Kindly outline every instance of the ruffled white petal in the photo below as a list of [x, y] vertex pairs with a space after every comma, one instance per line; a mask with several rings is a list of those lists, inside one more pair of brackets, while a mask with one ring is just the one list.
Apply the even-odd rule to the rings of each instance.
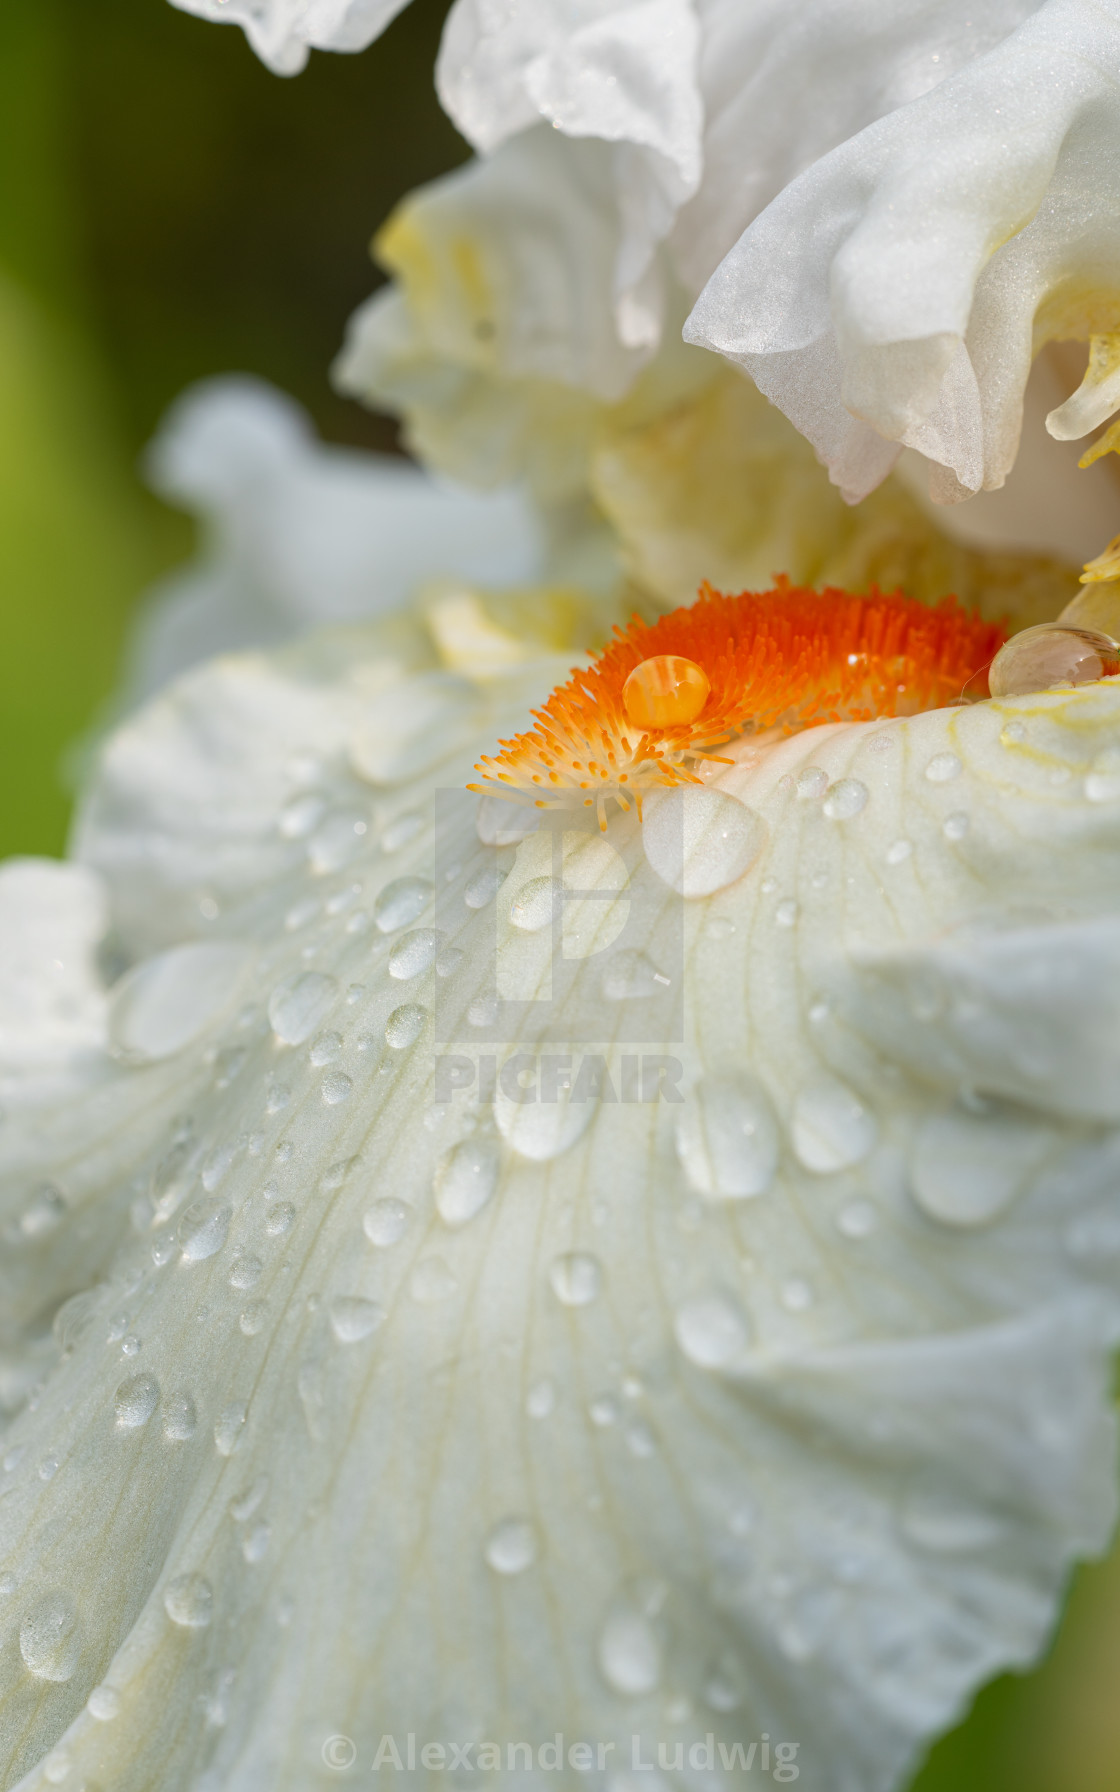
[[686, 327], [689, 339], [725, 353], [745, 368], [813, 441], [835, 481], [853, 501], [879, 483], [900, 443], [916, 447], [935, 465], [931, 493], [945, 503], [1003, 483], [1016, 454], [1026, 381], [1034, 349], [1048, 337], [1087, 336], [1113, 315], [1120, 278], [1114, 170], [1120, 150], [1111, 96], [1120, 25], [1113, 7], [1049, 0], [996, 48], [832, 151], [790, 184], [750, 227], [711, 278]]
[[[105, 1201], [131, 1200], [131, 1235], [107, 1281], [59, 1321], [66, 1356], [7, 1435], [0, 1493], [0, 1727], [7, 1780], [40, 1789], [68, 1773], [117, 1788], [307, 1788], [330, 1776], [329, 1738], [352, 1737], [364, 1773], [385, 1735], [445, 1745], [532, 1743], [524, 1785], [552, 1784], [540, 1746], [604, 1745], [603, 1781], [665, 1745], [716, 1771], [736, 1743], [796, 1743], [804, 1783], [861, 1792], [892, 1786], [983, 1677], [1040, 1649], [1072, 1558], [1104, 1545], [1116, 1503], [1108, 1357], [1120, 1327], [1116, 1169], [1117, 694], [1104, 687], [745, 746], [717, 782], [721, 805], [747, 804], [762, 848], [744, 868], [725, 827], [694, 831], [682, 903], [664, 880], [664, 828], [643, 854], [633, 819], [561, 853], [564, 882], [609, 894], [570, 903], [564, 933], [574, 978], [566, 1014], [593, 1013], [618, 1042], [568, 1045], [555, 1015], [529, 1074], [559, 1099], [521, 1105], [507, 1075], [492, 1109], [463, 1076], [534, 1036], [531, 1021], [494, 1037], [495, 988], [541, 991], [555, 969], [541, 911], [541, 841], [485, 846], [460, 784], [476, 751], [519, 724], [556, 664], [449, 682], [387, 623], [277, 660], [228, 661], [160, 699], [111, 749], [80, 833], [82, 855], [108, 875], [117, 929], [131, 950], [168, 951], [199, 933], [244, 952], [247, 980], [197, 1044], [149, 1065], [117, 1058], [110, 1092], [178, 1070], [179, 1117], [136, 1171], [103, 1162]], [[684, 982], [683, 1040], [661, 1019], [628, 1039], [655, 1002], [653, 973]], [[399, 715], [418, 718], [391, 770], [378, 690], [389, 659]], [[146, 1025], [187, 998], [164, 963]], [[183, 903], [203, 881], [222, 898], [197, 921]], [[147, 850], [145, 913], [121, 906]], [[244, 856], [212, 814], [245, 818]], [[635, 869], [617, 895], [611, 853]]]
[[322, 445], [315, 441], [305, 414], [292, 400], [260, 381], [227, 377], [195, 386], [174, 405], [148, 453], [148, 478], [162, 497], [197, 514], [204, 530], [200, 563], [167, 579], [152, 593], [137, 629], [126, 698], [138, 701], [191, 665], [222, 651], [276, 643], [320, 622], [347, 622], [398, 607], [425, 583], [445, 577], [497, 586], [532, 581], [541, 570], [541, 530], [527, 503], [512, 489], [484, 497], [437, 481], [399, 458]]
[[341, 51], [358, 51], [371, 44], [406, 4], [408, 0], [170, 0], [173, 5], [215, 22], [240, 24], [258, 57], [277, 74], [292, 75], [303, 69], [312, 48]]

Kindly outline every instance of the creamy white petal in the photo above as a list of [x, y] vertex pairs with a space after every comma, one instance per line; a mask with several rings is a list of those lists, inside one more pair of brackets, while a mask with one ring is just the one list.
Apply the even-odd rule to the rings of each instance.
[[170, 0], [173, 5], [215, 22], [240, 24], [256, 54], [278, 75], [297, 74], [306, 64], [311, 48], [357, 52], [372, 43], [406, 4], [408, 0]]
[[1120, 149], [1111, 97], [1120, 21], [1113, 6], [1049, 0], [994, 49], [844, 143], [794, 180], [751, 226], [713, 274], [687, 325], [688, 338], [733, 357], [812, 440], [846, 495], [856, 500], [882, 479], [897, 444], [912, 444], [934, 463], [931, 493], [944, 503], [1002, 484], [1016, 454], [1026, 380], [1035, 348], [1049, 337], [1082, 337], [1111, 327], [1120, 280], [1114, 169]]
[[[892, 1786], [983, 1677], [1043, 1646], [1072, 1557], [1104, 1545], [1116, 1505], [1108, 1357], [1120, 1325], [1114, 1054], [1119, 699], [1108, 686], [809, 735], [740, 751], [718, 788], [764, 821], [766, 847], [737, 881], [718, 832], [699, 844], [711, 897], [678, 901], [651, 867], [632, 819], [563, 852], [575, 980], [541, 1047], [555, 1059], [521, 1069], [559, 1099], [521, 1106], [508, 1075], [493, 1114], [463, 1082], [463, 1064], [503, 1052], [492, 1024], [496, 968], [538, 991], [557, 968], [536, 918], [542, 844], [482, 845], [470, 800], [453, 795], [476, 748], [517, 725], [551, 668], [474, 681], [477, 732], [442, 758], [431, 672], [399, 666], [394, 687], [433, 736], [418, 773], [364, 786], [371, 826], [345, 866], [291, 846], [277, 766], [321, 736], [319, 789], [345, 815], [363, 782], [342, 758], [347, 721], [365, 728], [347, 763], [370, 765], [357, 634], [341, 673], [335, 648], [221, 664], [132, 724], [134, 862], [158, 821], [150, 895], [162, 946], [198, 931], [176, 917], [184, 872], [160, 844], [166, 805], [138, 790], [145, 738], [151, 791], [183, 760], [183, 855], [220, 872], [228, 850], [201, 801], [225, 738], [229, 809], [247, 814], [258, 862], [231, 879], [211, 937], [254, 950], [247, 1000], [178, 1069], [191, 1131], [162, 1207], [138, 1205], [111, 1278], [62, 1327], [67, 1355], [7, 1435], [0, 1521], [7, 1646], [0, 1654], [0, 1726], [8, 1778], [38, 1789], [63, 1771], [120, 1789], [310, 1787], [331, 1777], [330, 1737], [352, 1737], [364, 1772], [385, 1734], [435, 1743], [612, 1743], [601, 1778], [629, 1770], [631, 1744], [795, 1742], [805, 1783], [862, 1792]], [[126, 858], [121, 766], [111, 753], [80, 837], [87, 858], [110, 869]], [[652, 986], [633, 951], [684, 993], [684, 1040], [664, 1017], [634, 1035]], [[610, 1006], [615, 1044], [564, 1044], [564, 1025]], [[624, 973], [594, 949], [635, 914]], [[612, 888], [611, 853], [633, 867], [621, 900], [573, 896]], [[1029, 1059], [1041, 1002], [1053, 1020], [1044, 1062]], [[468, 693], [442, 685], [445, 719], [460, 729]], [[522, 1783], [554, 1783], [537, 1755]], [[524, 1014], [506, 1041], [535, 1045]], [[385, 623], [364, 648], [382, 665]]]
[[163, 498], [195, 513], [204, 528], [200, 562], [165, 579], [152, 593], [138, 623], [126, 700], [140, 700], [192, 664], [223, 651], [280, 642], [319, 622], [349, 622], [398, 607], [424, 582], [444, 577], [497, 586], [532, 581], [539, 573], [543, 547], [540, 527], [524, 499], [512, 489], [484, 497], [438, 481], [401, 459], [319, 444], [301, 407], [262, 381], [225, 377], [192, 387], [172, 408], [147, 454], [148, 479]]

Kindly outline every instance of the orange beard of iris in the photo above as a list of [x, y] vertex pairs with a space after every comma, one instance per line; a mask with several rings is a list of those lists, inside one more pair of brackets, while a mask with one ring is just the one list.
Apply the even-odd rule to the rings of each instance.
[[899, 594], [856, 596], [831, 588], [818, 592], [791, 586], [783, 577], [770, 592], [723, 596], [705, 585], [698, 600], [646, 626], [635, 618], [586, 669], [578, 670], [533, 713], [537, 728], [500, 743], [500, 752], [476, 764], [484, 783], [467, 787], [545, 806], [595, 806], [605, 828], [605, 798], [614, 798], [624, 809], [654, 788], [702, 781], [696, 762], [717, 758], [712, 749], [738, 735], [773, 730], [789, 733], [820, 724], [913, 714], [969, 696], [987, 697], [987, 667], [1005, 638], [1003, 630], [970, 614], [951, 596], [933, 608]]

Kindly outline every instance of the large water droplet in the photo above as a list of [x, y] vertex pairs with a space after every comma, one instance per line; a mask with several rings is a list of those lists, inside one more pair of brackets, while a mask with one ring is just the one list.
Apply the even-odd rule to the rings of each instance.
[[622, 1696], [633, 1697], [651, 1693], [659, 1686], [662, 1670], [662, 1653], [660, 1641], [649, 1619], [639, 1611], [619, 1608], [608, 1616], [600, 1633], [598, 1647], [599, 1664], [604, 1677], [611, 1689]]
[[233, 1211], [228, 1205], [212, 1200], [201, 1200], [188, 1207], [180, 1220], [177, 1235], [183, 1259], [188, 1262], [202, 1261], [216, 1254], [225, 1244]]
[[747, 872], [761, 854], [769, 835], [765, 820], [733, 796], [711, 788], [687, 786], [666, 791], [646, 800], [642, 833], [643, 851], [653, 871], [671, 888], [687, 897], [705, 897], [735, 882]]
[[81, 1632], [76, 1604], [68, 1593], [59, 1590], [49, 1592], [36, 1601], [23, 1617], [19, 1632], [20, 1653], [27, 1668], [36, 1678], [57, 1683], [69, 1681], [78, 1666], [81, 1647]]
[[731, 1296], [720, 1291], [691, 1297], [679, 1307], [674, 1316], [674, 1331], [679, 1346], [685, 1356], [697, 1366], [708, 1369], [721, 1369], [729, 1366], [743, 1355], [749, 1340], [749, 1327], [741, 1308]]
[[225, 1013], [238, 996], [253, 955], [245, 945], [217, 942], [197, 942], [176, 947], [134, 966], [115, 986], [110, 998], [108, 1025], [111, 1048], [130, 1062], [153, 1062], [172, 1056], [197, 1037]]
[[[560, 1155], [577, 1141], [589, 1125], [598, 1107], [597, 1099], [572, 1099], [575, 1088], [561, 1086], [558, 1079], [556, 1090], [544, 1089], [539, 1100], [535, 1087], [518, 1091], [512, 1072], [516, 1057], [503, 1066], [494, 1105], [494, 1120], [501, 1134], [516, 1154], [534, 1161], [547, 1161]], [[526, 1071], [536, 1076], [537, 1060], [526, 1057]], [[542, 1086], [547, 1073], [546, 1059], [540, 1061]], [[533, 1098], [528, 1100], [516, 1099], [511, 1089]]]
[[415, 1044], [421, 1035], [428, 1017], [428, 1011], [421, 1005], [409, 1003], [401, 1005], [390, 1014], [386, 1023], [385, 1032], [386, 1043], [394, 1050], [404, 1050]]
[[335, 1298], [330, 1304], [329, 1313], [330, 1325], [335, 1336], [341, 1343], [352, 1343], [361, 1341], [370, 1336], [381, 1324], [385, 1317], [384, 1309], [376, 1302], [360, 1297], [347, 1296]]
[[869, 790], [861, 780], [854, 778], [844, 778], [831, 785], [822, 804], [822, 812], [829, 820], [842, 821], [851, 819], [863, 810], [869, 799]]
[[493, 1571], [504, 1576], [512, 1576], [522, 1573], [536, 1561], [538, 1550], [537, 1535], [531, 1523], [523, 1519], [511, 1517], [504, 1520], [494, 1527], [486, 1541], [484, 1552], [486, 1562]]
[[163, 1598], [164, 1608], [172, 1622], [184, 1628], [199, 1629], [207, 1627], [211, 1622], [213, 1607], [212, 1589], [204, 1577], [196, 1573], [186, 1573], [172, 1579], [165, 1588]]
[[690, 1186], [703, 1195], [733, 1199], [762, 1195], [772, 1184], [779, 1157], [779, 1133], [771, 1102], [760, 1081], [745, 1074], [728, 1073], [705, 1076], [695, 1085], [679, 1116], [676, 1131], [677, 1152]]
[[143, 1373], [132, 1377], [117, 1388], [114, 1404], [116, 1424], [120, 1430], [130, 1430], [142, 1427], [148, 1422], [158, 1405], [160, 1393], [159, 1384], [152, 1374]]
[[509, 911], [509, 919], [513, 925], [526, 932], [537, 932], [551, 925], [555, 900], [553, 879], [549, 876], [541, 876], [530, 879], [520, 886], [512, 899]]
[[581, 1307], [591, 1304], [597, 1298], [602, 1282], [602, 1270], [599, 1261], [591, 1253], [569, 1252], [557, 1256], [550, 1265], [549, 1282], [556, 1297], [564, 1306]]
[[388, 967], [390, 976], [398, 980], [409, 980], [428, 970], [435, 961], [443, 944], [444, 935], [436, 929], [426, 928], [413, 930], [405, 934], [394, 946], [389, 954]]
[[422, 878], [412, 876], [397, 879], [385, 886], [378, 896], [374, 905], [374, 920], [379, 931], [388, 934], [407, 927], [419, 918], [428, 904], [433, 892], [433, 884]]
[[875, 1144], [878, 1130], [876, 1122], [851, 1089], [837, 1079], [822, 1076], [803, 1089], [795, 1099], [791, 1131], [792, 1144], [799, 1161], [809, 1170], [819, 1174], [833, 1173], [855, 1165], [867, 1156]]
[[959, 1108], [927, 1117], [916, 1135], [911, 1165], [911, 1189], [918, 1206], [932, 1218], [944, 1224], [959, 1227], [983, 1226], [994, 1220], [1012, 1203], [1054, 1142], [1056, 1135], [1048, 1128], [1009, 1108], [978, 1116]]
[[1044, 623], [1018, 632], [998, 651], [989, 669], [988, 682], [992, 698], [1005, 699], [1065, 686], [1076, 686], [1120, 673], [1120, 653], [1113, 638], [1096, 630]]
[[501, 1153], [495, 1140], [480, 1138], [465, 1141], [457, 1145], [446, 1155], [438, 1169], [435, 1182], [436, 1207], [445, 1224], [453, 1228], [466, 1224], [488, 1203], [497, 1187]]
[[334, 978], [317, 972], [306, 972], [281, 982], [272, 992], [268, 1006], [268, 1017], [274, 1033], [283, 1044], [296, 1045], [303, 1043], [315, 1032], [333, 1004], [338, 994], [338, 985]]
[[812, 800], [823, 796], [828, 788], [829, 782], [828, 775], [822, 768], [815, 766], [804, 767], [796, 776], [796, 794], [800, 800]]
[[407, 1228], [412, 1212], [406, 1204], [394, 1198], [386, 1197], [376, 1202], [365, 1214], [362, 1221], [363, 1230], [370, 1243], [379, 1248], [386, 1248], [398, 1242]]

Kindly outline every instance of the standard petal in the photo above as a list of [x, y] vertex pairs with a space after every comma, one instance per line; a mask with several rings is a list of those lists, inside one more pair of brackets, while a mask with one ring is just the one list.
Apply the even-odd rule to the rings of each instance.
[[[265, 864], [212, 921], [214, 939], [255, 946], [248, 996], [179, 1069], [193, 1138], [99, 1292], [61, 1328], [67, 1357], [9, 1433], [0, 1511], [8, 1648], [0, 1654], [0, 1720], [8, 1777], [39, 1789], [68, 1771], [121, 1789], [305, 1787], [338, 1766], [340, 1737], [368, 1769], [386, 1737], [459, 1750], [531, 1745], [525, 1783], [550, 1784], [547, 1748], [603, 1745], [603, 1775], [677, 1746], [698, 1774], [767, 1737], [811, 1784], [853, 1792], [891, 1787], [982, 1678], [1042, 1646], [1072, 1557], [1104, 1545], [1115, 1508], [1108, 1366], [1120, 1319], [1112, 1114], [1012, 1081], [1042, 963], [1061, 976], [1072, 926], [1092, 945], [1116, 918], [1118, 694], [1106, 686], [740, 746], [717, 791], [764, 821], [764, 849], [708, 896], [676, 897], [629, 816], [590, 840], [536, 837], [489, 847], [456, 783], [467, 757], [525, 715], [534, 673], [521, 681], [476, 679], [479, 736], [430, 769], [367, 783], [370, 824], [346, 863]], [[270, 676], [268, 758], [304, 750], [311, 688], [336, 727], [320, 752], [322, 788], [345, 814], [355, 787], [340, 751], [361, 669], [352, 638], [345, 680], [330, 655], [218, 665], [181, 729], [251, 741]], [[985, 1071], [949, 1065], [962, 980], [912, 1018], [913, 1055], [896, 1055], [890, 964], [952, 954], [959, 939], [986, 1028]], [[1071, 1080], [1114, 1034], [1108, 979], [1080, 978], [1061, 1015]], [[431, 672], [398, 667], [403, 704], [429, 702]], [[167, 702], [134, 723], [137, 760], [148, 728], [163, 757]], [[707, 889], [727, 855], [722, 821], [706, 848]], [[176, 873], [151, 898], [172, 938]], [[204, 805], [194, 806], [200, 862], [215, 851]], [[134, 861], [152, 824], [136, 806]]]

